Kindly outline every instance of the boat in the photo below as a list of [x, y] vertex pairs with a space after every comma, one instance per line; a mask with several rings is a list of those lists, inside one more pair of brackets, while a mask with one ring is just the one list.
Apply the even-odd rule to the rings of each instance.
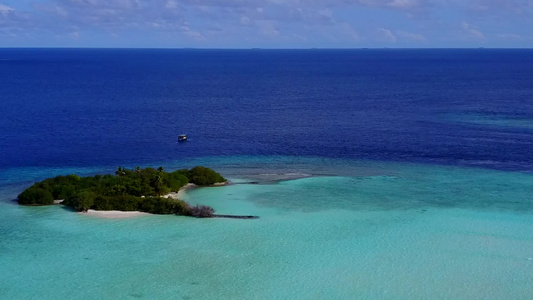
[[187, 135], [183, 134], [179, 134], [181, 135], [178, 135], [178, 142], [183, 142], [187, 141]]

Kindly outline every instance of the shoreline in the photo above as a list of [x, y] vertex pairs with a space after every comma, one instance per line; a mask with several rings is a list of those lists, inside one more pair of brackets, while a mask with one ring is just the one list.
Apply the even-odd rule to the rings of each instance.
[[180, 188], [178, 192], [171, 192], [161, 197], [166, 198], [170, 197], [174, 199], [180, 199], [186, 191], [186, 190], [191, 189], [197, 187], [196, 185], [192, 183], [188, 183], [188, 184]]
[[86, 212], [77, 212], [77, 214], [82, 215], [98, 218], [109, 219], [122, 219], [143, 216], [154, 215], [149, 213], [137, 211], [119, 211], [115, 210], [107, 211], [101, 211], [90, 209]]
[[[122, 219], [138, 217], [142, 216], [155, 215], [155, 214], [148, 213], [139, 211], [120, 211], [116, 210], [106, 211], [100, 211], [98, 210], [90, 209], [86, 212], [76, 212], [80, 215], [83, 215], [97, 218], [112, 219]], [[170, 197], [173, 199], [180, 199], [186, 191], [186, 190], [199, 187], [196, 184], [189, 183], [181, 188], [178, 192], [172, 192], [161, 197], [165, 198]], [[229, 184], [226, 182], [222, 183], [216, 183], [211, 186], [223, 186]], [[62, 201], [61, 199], [56, 201]]]

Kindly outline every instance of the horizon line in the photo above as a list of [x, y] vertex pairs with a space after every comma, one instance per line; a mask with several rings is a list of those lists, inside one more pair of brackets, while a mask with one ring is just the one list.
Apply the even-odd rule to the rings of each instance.
[[292, 48], [289, 47], [285, 48], [278, 48], [246, 47], [237, 47], [233, 48], [229, 47], [225, 48], [221, 47], [221, 48], [214, 47], [210, 48], [198, 47], [75, 47], [63, 46], [43, 47], [37, 46], [33, 47], [12, 47], [8, 46], [6, 47], [0, 46], [0, 49], [85, 49], [89, 50], [92, 49], [96, 50], [100, 49], [117, 50], [129, 50], [127, 49], [136, 50], [533, 50], [533, 48], [521, 47], [340, 47], [336, 48], [320, 47]]

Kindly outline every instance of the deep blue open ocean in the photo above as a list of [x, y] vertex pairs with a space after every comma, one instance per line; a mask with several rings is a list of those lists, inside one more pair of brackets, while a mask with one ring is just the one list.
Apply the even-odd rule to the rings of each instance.
[[[275, 50], [153, 50], [73, 49], [0, 49], [0, 168], [39, 166], [135, 165], [168, 159], [228, 155], [264, 155], [315, 156], [335, 158], [354, 158], [477, 166], [508, 170], [533, 171], [533, 50]], [[179, 133], [189, 134], [190, 142], [184, 145], [176, 143]]]
[[[533, 299], [533, 50], [462, 49], [284, 50], [0, 49], [0, 299], [183, 299], [335, 299]], [[19, 192], [36, 181], [57, 175], [111, 173], [119, 166], [132, 168], [138, 165], [174, 169], [203, 165], [214, 168], [231, 181], [227, 186], [187, 189], [178, 196], [192, 204], [210, 205], [220, 214], [260, 216], [252, 220], [151, 215], [124, 218], [124, 213], [103, 212], [75, 213], [57, 205], [42, 207], [19, 206], [13, 201]], [[177, 143], [180, 133], [188, 134], [189, 142]]]

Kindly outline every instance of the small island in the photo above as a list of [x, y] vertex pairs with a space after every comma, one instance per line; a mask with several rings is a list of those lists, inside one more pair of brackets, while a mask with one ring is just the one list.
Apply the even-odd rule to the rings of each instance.
[[252, 216], [216, 216], [212, 207], [201, 205], [191, 206], [186, 202], [166, 195], [172, 192], [177, 192], [184, 187], [193, 184], [199, 186], [210, 186], [227, 184], [227, 180], [218, 173], [211, 169], [204, 167], [198, 166], [191, 169], [183, 169], [172, 172], [165, 172], [161, 166], [157, 169], [151, 168], [140, 168], [130, 169], [119, 167], [114, 175], [109, 174], [84, 177], [80, 177], [76, 175], [59, 176], [46, 179], [31, 186], [18, 195], [18, 203], [22, 205], [51, 205], [60, 203], [79, 212], [85, 212], [90, 209], [100, 211], [137, 211], [155, 214], [172, 214], [202, 218], [219, 217], [249, 218]]

